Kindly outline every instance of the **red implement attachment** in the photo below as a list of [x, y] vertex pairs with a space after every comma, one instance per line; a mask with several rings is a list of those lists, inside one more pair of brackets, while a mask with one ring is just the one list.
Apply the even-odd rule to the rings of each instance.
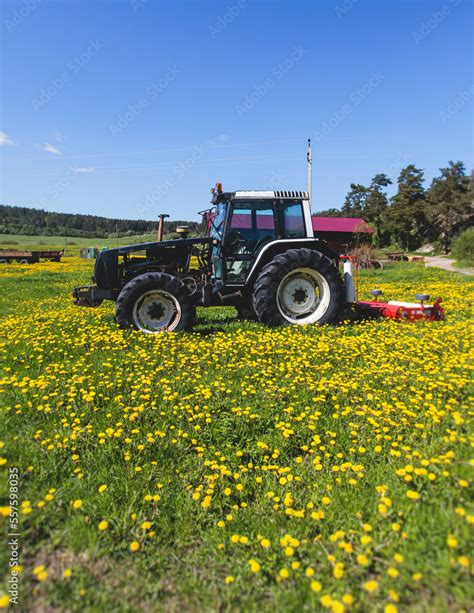
[[[416, 294], [415, 298], [420, 303], [414, 303], [399, 301], [380, 301], [379, 298], [382, 294], [381, 290], [376, 289], [369, 291], [375, 300], [369, 301], [361, 301], [357, 300], [358, 287], [358, 271], [357, 258], [349, 255], [344, 255], [339, 258], [344, 261], [344, 279], [346, 298], [346, 303], [351, 305], [355, 309], [354, 314], [361, 317], [385, 317], [399, 321], [414, 321], [423, 319], [430, 321], [439, 321], [445, 319], [445, 315], [444, 310], [441, 306], [442, 299], [438, 297], [433, 304], [426, 304], [430, 297], [428, 294]], [[353, 269], [353, 262], [355, 262], [356, 282], [354, 286]]]
[[443, 299], [439, 298], [431, 305], [422, 303], [414, 303], [395, 301], [384, 302], [375, 300], [373, 301], [359, 301], [355, 304], [357, 309], [368, 315], [381, 316], [400, 321], [414, 321], [422, 319], [430, 321], [437, 321], [445, 319], [444, 309], [440, 305]]

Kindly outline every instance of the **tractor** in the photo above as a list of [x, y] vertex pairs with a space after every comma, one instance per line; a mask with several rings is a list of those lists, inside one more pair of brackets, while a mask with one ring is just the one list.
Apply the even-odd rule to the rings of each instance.
[[235, 306], [240, 318], [257, 320], [269, 326], [292, 324], [321, 324], [334, 322], [344, 308], [344, 283], [338, 267], [339, 257], [326, 243], [314, 236], [308, 191], [244, 191], [224, 192], [219, 182], [212, 191], [212, 208], [203, 212], [202, 237], [189, 237], [184, 227], [180, 238], [102, 250], [96, 260], [92, 285], [75, 288], [73, 294], [76, 305], [97, 307], [104, 299], [116, 302], [116, 320], [121, 328], [133, 328], [148, 333], [192, 330], [197, 306]]
[[[349, 318], [384, 317], [402, 321], [444, 319], [439, 297], [433, 305], [426, 304], [429, 295], [416, 294], [420, 303], [379, 301], [381, 290], [372, 290], [373, 301], [358, 301], [352, 271], [352, 256], [339, 255], [313, 233], [309, 191], [244, 191], [224, 192], [219, 182], [212, 192], [212, 208], [203, 211], [202, 236], [189, 238], [189, 228], [180, 227], [180, 238], [162, 241], [163, 214], [161, 218], [157, 241], [101, 251], [96, 260], [92, 285], [74, 288], [73, 295], [75, 303], [81, 306], [98, 307], [104, 299], [116, 302], [116, 321], [122, 329], [132, 328], [147, 333], [190, 331], [194, 325], [197, 306], [235, 306], [241, 319], [256, 320], [271, 327], [286, 325], [323, 324]], [[343, 274], [338, 268], [343, 262]]]

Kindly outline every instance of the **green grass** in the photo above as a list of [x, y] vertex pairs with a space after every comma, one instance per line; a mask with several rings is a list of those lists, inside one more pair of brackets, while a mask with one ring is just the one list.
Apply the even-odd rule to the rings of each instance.
[[460, 269], [464, 270], [468, 270], [472, 272], [474, 272], [474, 265], [472, 261], [470, 260], [457, 260], [454, 262], [454, 266]]
[[[385, 320], [333, 326], [268, 330], [259, 324], [237, 321], [234, 308], [199, 309], [194, 333], [151, 336], [116, 329], [111, 303], [96, 309], [81, 309], [71, 305], [70, 290], [90, 278], [92, 263], [72, 257], [61, 264], [5, 265], [0, 271], [3, 377], [1, 383], [0, 454], [6, 461], [0, 468], [2, 505], [8, 502], [8, 468], [18, 466], [20, 498], [32, 511], [20, 514], [21, 554], [20, 602], [22, 610], [115, 611], [160, 610], [322, 610], [321, 596], [331, 597], [331, 609], [337, 612], [351, 594], [355, 610], [383, 610], [388, 604], [409, 611], [468, 611], [474, 597], [469, 570], [473, 541], [467, 517], [473, 517], [470, 458], [472, 437], [469, 368], [473, 285], [470, 278], [412, 264], [392, 264], [383, 271], [365, 271], [361, 280], [361, 297], [372, 287], [383, 288], [385, 297], [411, 299], [417, 290], [443, 296], [448, 320], [439, 323], [399, 324]], [[8, 579], [8, 547], [1, 547], [0, 558], [5, 592]], [[369, 594], [363, 585], [376, 580], [377, 590]], [[260, 571], [253, 573], [248, 561], [258, 560]], [[335, 576], [336, 563], [344, 564], [342, 577]], [[97, 529], [102, 519], [110, 522], [106, 531]], [[313, 581], [321, 582], [321, 593], [311, 589]], [[419, 500], [408, 499], [406, 491], [417, 492]], [[325, 517], [313, 520], [312, 514], [321, 510]], [[367, 556], [367, 566], [357, 561], [359, 555]], [[137, 552], [129, 550], [134, 541], [141, 545]], [[70, 578], [62, 577], [65, 569], [73, 570]], [[285, 545], [285, 534], [297, 542]], [[262, 548], [262, 536], [271, 544]]]
[[29, 249], [34, 250], [57, 249], [65, 249], [65, 256], [78, 256], [81, 247], [96, 247], [100, 249], [105, 247], [112, 248], [116, 247], [155, 241], [156, 239], [156, 234], [146, 234], [127, 237], [111, 238], [90, 238], [40, 235], [32, 236], [26, 235], [0, 234], [0, 249]]

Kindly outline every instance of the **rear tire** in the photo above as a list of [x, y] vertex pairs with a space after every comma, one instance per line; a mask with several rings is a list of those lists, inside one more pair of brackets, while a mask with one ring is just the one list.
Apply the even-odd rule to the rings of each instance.
[[243, 299], [241, 303], [240, 303], [235, 307], [237, 311], [237, 318], [241, 320], [254, 321], [259, 321], [253, 307], [252, 299], [249, 300]]
[[196, 314], [196, 309], [192, 302], [188, 289], [179, 279], [166, 273], [155, 273], [151, 272], [137, 276], [126, 284], [121, 291], [116, 302], [116, 321], [122, 329], [134, 328], [143, 332], [153, 334], [172, 331], [187, 331], [192, 329]]
[[331, 323], [337, 319], [343, 304], [343, 283], [340, 273], [328, 257], [317, 251], [305, 248], [289, 250], [277, 256], [263, 268], [256, 281], [253, 296], [253, 305], [259, 321], [271, 327], [283, 325], [323, 324]]

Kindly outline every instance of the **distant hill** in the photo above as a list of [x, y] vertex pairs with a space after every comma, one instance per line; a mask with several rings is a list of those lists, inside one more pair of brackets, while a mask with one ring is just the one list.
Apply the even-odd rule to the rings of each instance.
[[[10, 234], [62, 236], [93, 238], [125, 237], [156, 232], [158, 225], [158, 221], [116, 219], [90, 215], [49, 212], [39, 209], [4, 205], [0, 205], [0, 234]], [[196, 222], [181, 220], [165, 221], [165, 233], [173, 233], [178, 225], [189, 225], [195, 228]]]

